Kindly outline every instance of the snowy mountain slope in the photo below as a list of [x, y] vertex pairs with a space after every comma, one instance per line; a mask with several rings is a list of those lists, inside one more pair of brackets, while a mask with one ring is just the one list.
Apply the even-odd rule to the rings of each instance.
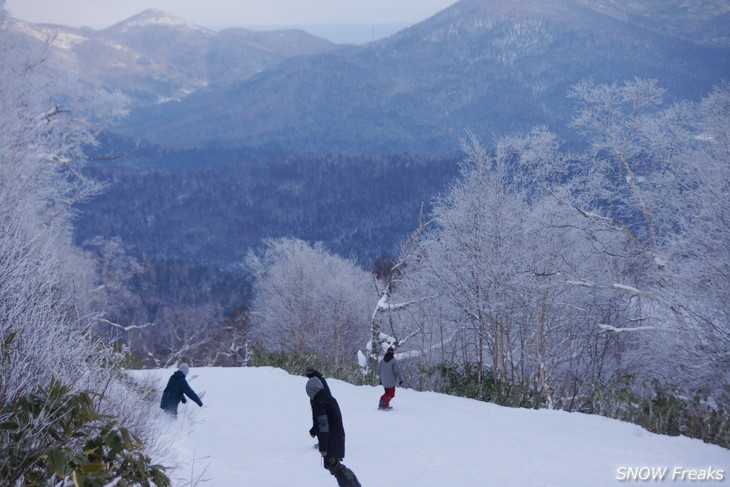
[[58, 60], [59, 68], [88, 83], [97, 84], [111, 90], [118, 90], [130, 97], [133, 106], [151, 104], [177, 99], [206, 86], [222, 86], [241, 81], [290, 58], [334, 50], [336, 45], [326, 40], [308, 34], [300, 30], [284, 30], [260, 32], [237, 28], [214, 32], [160, 10], [149, 9], [105, 29], [76, 28], [50, 24], [34, 24], [14, 19], [10, 27], [22, 36], [26, 42], [38, 45], [49, 41], [49, 52]]
[[[723, 483], [730, 469], [730, 451], [698, 440], [652, 434], [635, 425], [600, 417], [558, 411], [514, 409], [435, 393], [399, 389], [390, 412], [376, 410], [381, 387], [355, 386], [330, 378], [330, 386], [342, 409], [347, 437], [346, 461], [365, 487], [406, 486], [430, 487], [465, 486], [526, 487], [598, 487], [645, 483], [628, 479], [633, 475], [663, 475], [665, 482], [679, 481], [682, 485]], [[188, 377], [191, 386], [202, 398], [205, 407], [201, 409], [191, 402], [181, 406], [181, 417], [175, 422], [160, 413], [161, 443], [170, 442], [180, 467], [172, 473], [177, 486], [190, 485], [191, 480], [207, 480], [198, 484], [218, 487], [259, 486], [336, 486], [336, 482], [321, 465], [320, 458], [307, 432], [312, 423], [303, 376], [292, 376], [279, 369], [265, 368], [193, 368]], [[173, 369], [131, 372], [136, 378], [149, 377], [162, 389]], [[714, 481], [688, 480], [692, 469], [695, 476], [714, 476]]]
[[[603, 0], [462, 0], [426, 20], [379, 41], [306, 57], [292, 58], [240, 82], [198, 91], [180, 103], [141, 107], [114, 127], [120, 133], [170, 147], [279, 147], [303, 152], [334, 153], [426, 153], [450, 156], [459, 153], [459, 139], [467, 128], [485, 141], [529, 131], [533, 126], [546, 125], [568, 143], [576, 142], [575, 134], [566, 129], [574, 102], [566, 97], [570, 87], [584, 79], [611, 84], [639, 78], [656, 79], [661, 87], [667, 88], [666, 101], [699, 98], [729, 75], [730, 45], [721, 39], [695, 35], [698, 22], [716, 23], [723, 19], [724, 8], [705, 6], [704, 0], [684, 1], [693, 8], [670, 8], [649, 26], [642, 13], [653, 10], [648, 0], [619, 0], [606, 14]], [[696, 9], [707, 13], [701, 17], [694, 14]], [[676, 33], [681, 25], [690, 30]]]

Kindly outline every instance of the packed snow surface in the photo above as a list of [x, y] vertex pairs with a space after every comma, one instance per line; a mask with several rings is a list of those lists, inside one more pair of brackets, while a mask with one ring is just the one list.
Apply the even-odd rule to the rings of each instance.
[[[657, 484], [714, 485], [729, 483], [730, 450], [684, 437], [670, 437], [653, 434], [635, 425], [597, 416], [559, 411], [508, 408], [464, 398], [398, 388], [391, 412], [376, 410], [382, 387], [356, 386], [329, 378], [328, 383], [342, 410], [346, 434], [346, 457], [343, 462], [356, 473], [363, 487], [409, 486], [416, 487], [590, 487]], [[201, 408], [191, 401], [180, 405], [180, 417], [173, 421], [159, 411], [160, 443], [173, 445], [164, 463], [176, 462], [177, 466], [170, 474], [176, 486], [240, 487], [250, 485], [273, 487], [306, 487], [337, 486], [336, 480], [322, 467], [321, 458], [308, 431], [312, 424], [305, 377], [291, 375], [279, 369], [267, 367], [238, 368], [192, 368], [187, 378], [192, 388], [200, 395], [205, 407]], [[151, 379], [161, 390], [175, 369], [132, 371], [134, 377]]]

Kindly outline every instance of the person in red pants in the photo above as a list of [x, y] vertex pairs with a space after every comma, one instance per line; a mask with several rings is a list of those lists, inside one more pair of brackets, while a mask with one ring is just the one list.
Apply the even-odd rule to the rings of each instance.
[[389, 347], [384, 357], [379, 364], [379, 375], [380, 383], [384, 388], [385, 392], [381, 397], [379, 402], [378, 409], [385, 410], [392, 409], [390, 402], [395, 395], [396, 385], [402, 385], [403, 379], [401, 370], [398, 361], [394, 355], [394, 347]]

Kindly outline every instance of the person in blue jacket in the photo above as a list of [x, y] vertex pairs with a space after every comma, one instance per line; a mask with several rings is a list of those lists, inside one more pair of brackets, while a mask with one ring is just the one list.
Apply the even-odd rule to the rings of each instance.
[[324, 466], [336, 479], [340, 487], [362, 487], [353, 471], [341, 463], [345, 455], [345, 433], [340, 409], [336, 400], [324, 386], [321, 380], [314, 376], [307, 381], [305, 389], [309, 397], [312, 411], [313, 425], [309, 432], [312, 437], [317, 436], [319, 441], [319, 450], [324, 462]]
[[177, 410], [179, 402], [186, 403], [185, 395], [201, 407], [204, 405], [198, 396], [192, 389], [187, 382], [185, 377], [189, 371], [189, 365], [186, 363], [181, 363], [175, 373], [171, 376], [163, 393], [160, 406], [165, 412], [175, 418], [177, 417]]

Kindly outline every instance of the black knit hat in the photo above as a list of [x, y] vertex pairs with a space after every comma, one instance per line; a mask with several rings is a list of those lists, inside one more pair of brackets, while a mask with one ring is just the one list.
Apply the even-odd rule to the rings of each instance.
[[391, 354], [393, 354], [395, 350], [394, 349], [393, 347], [390, 347], [388, 348], [386, 353]]

